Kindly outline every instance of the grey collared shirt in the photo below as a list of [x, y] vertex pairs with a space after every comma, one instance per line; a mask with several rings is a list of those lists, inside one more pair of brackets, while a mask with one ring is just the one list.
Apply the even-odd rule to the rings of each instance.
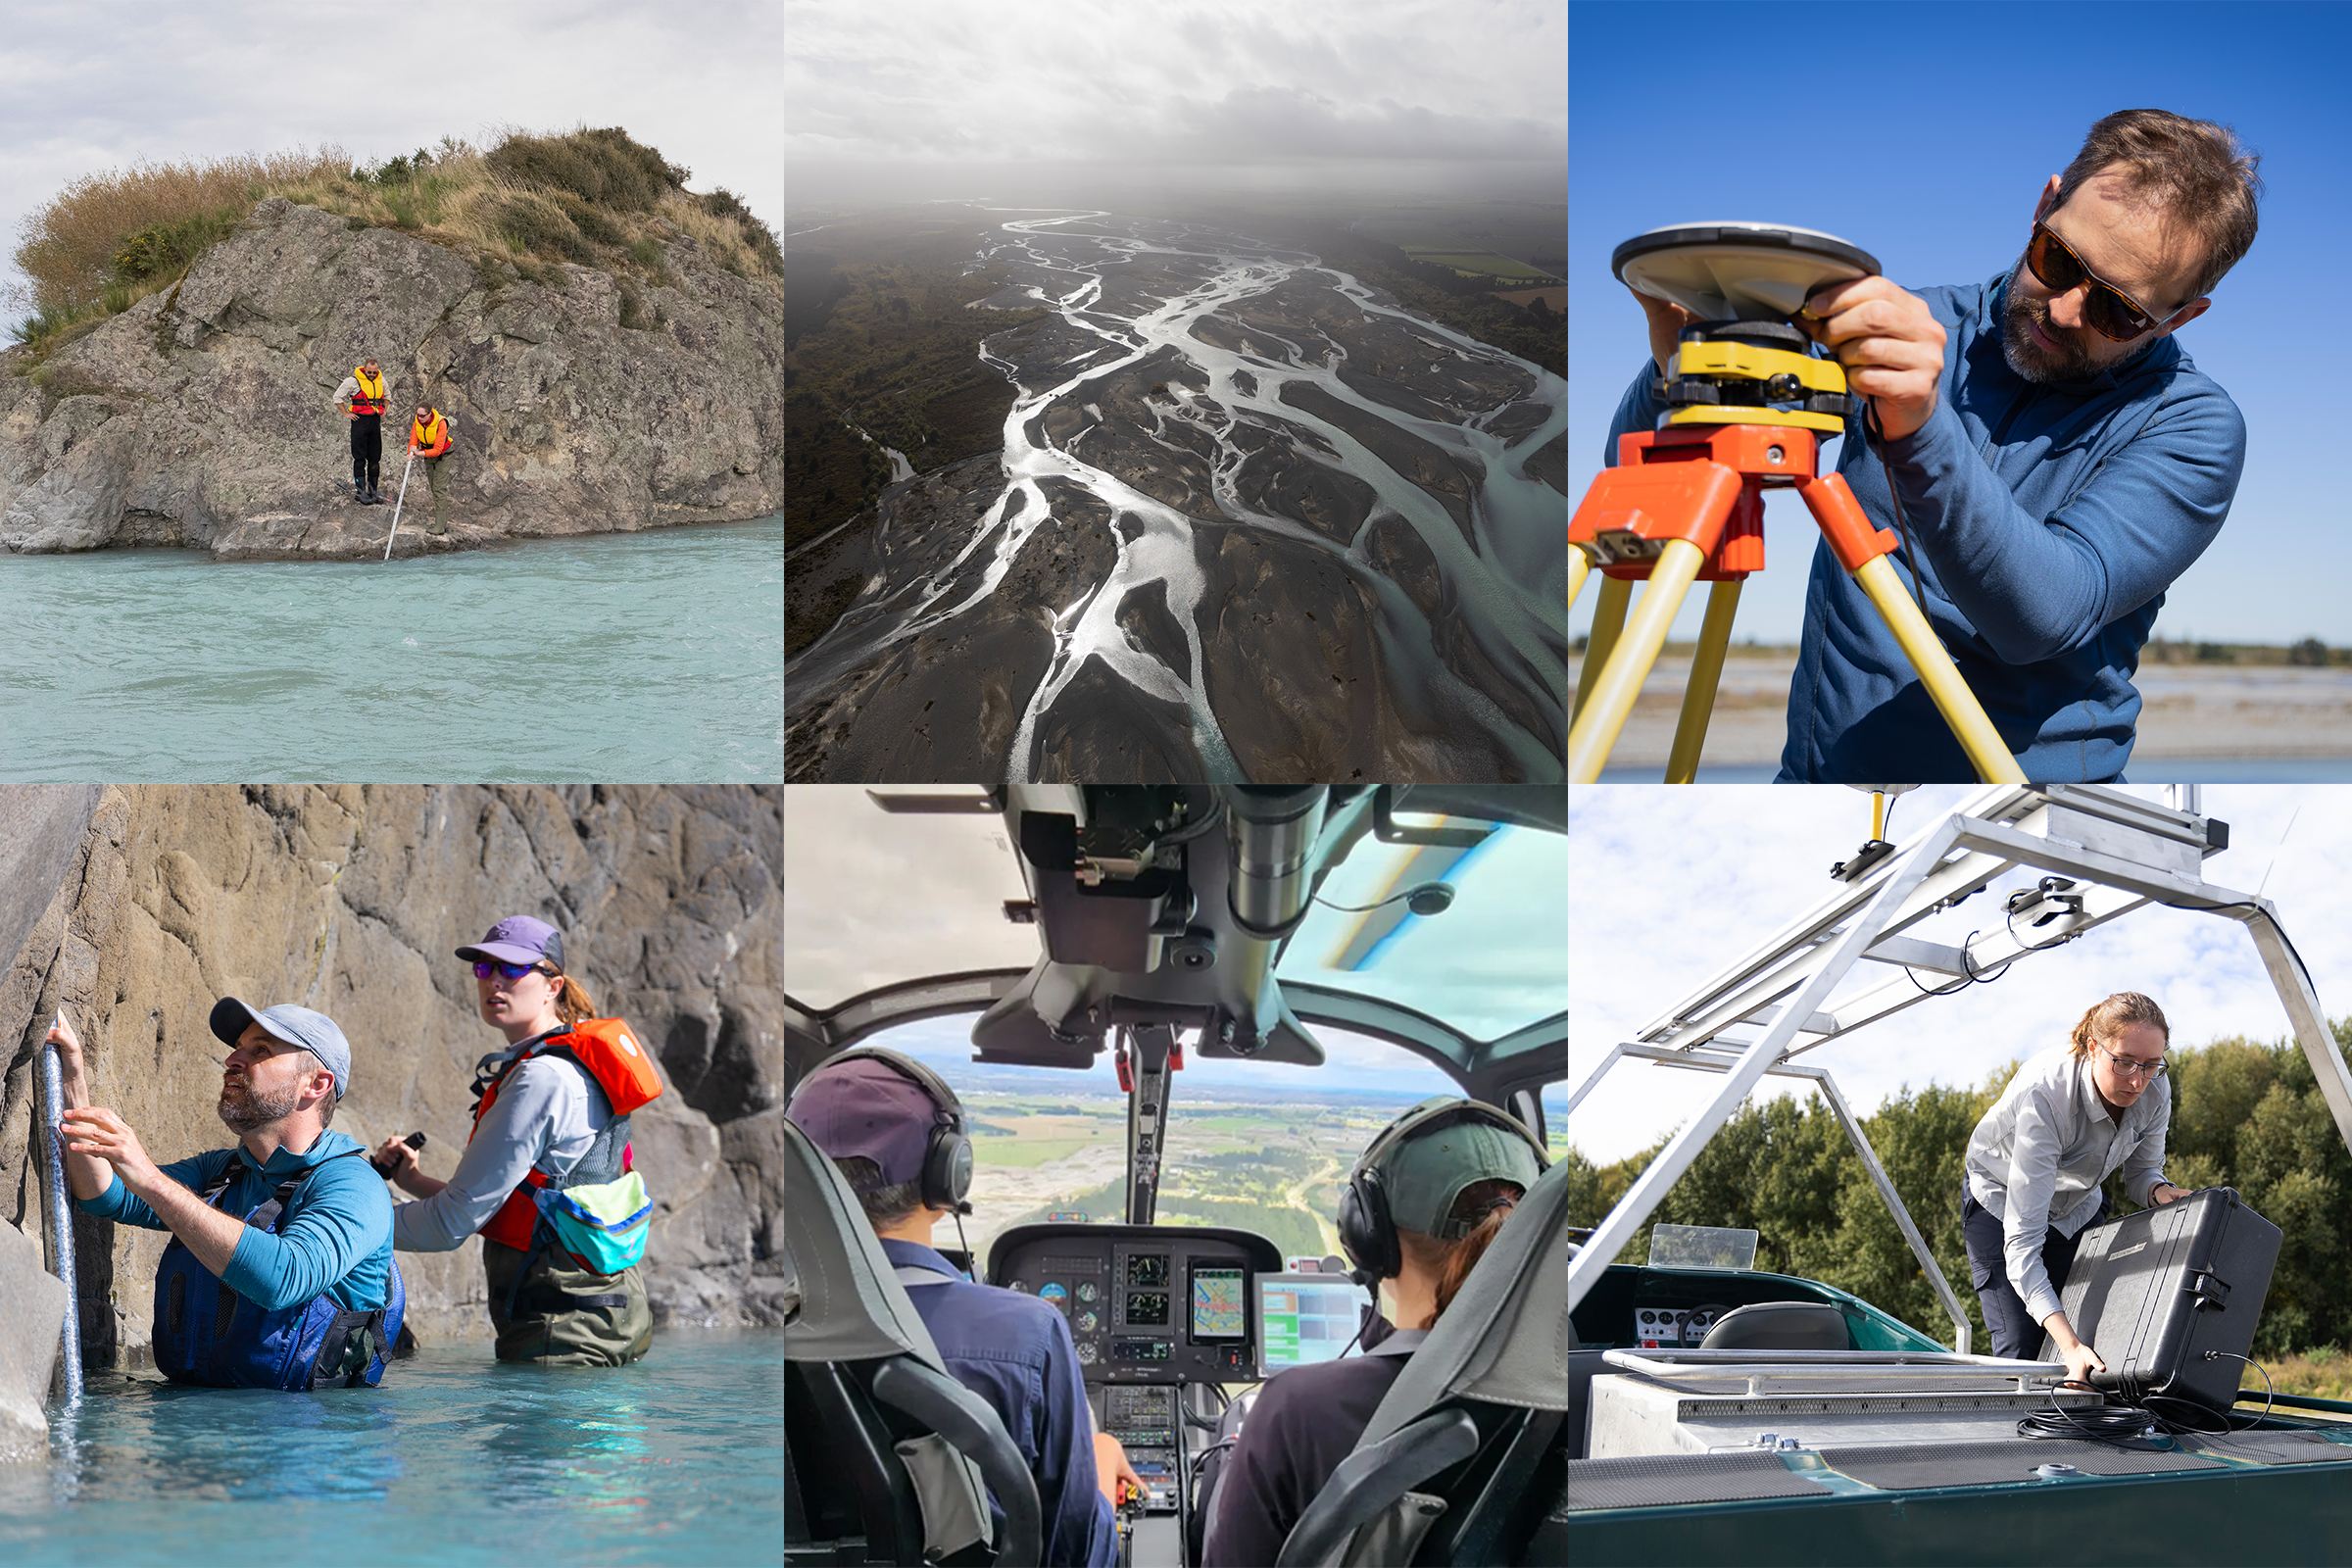
[[2062, 1307], [2039, 1254], [2051, 1230], [2071, 1238], [2097, 1210], [2099, 1186], [2109, 1174], [2123, 1166], [2127, 1195], [2144, 1206], [2160, 1182], [2171, 1104], [2169, 1078], [2160, 1074], [2118, 1120], [2111, 1117], [2094, 1082], [2090, 1064], [2061, 1046], [2030, 1057], [1970, 1137], [1966, 1157], [1966, 1184], [1978, 1202], [2002, 1221], [2007, 1277], [2036, 1322]]

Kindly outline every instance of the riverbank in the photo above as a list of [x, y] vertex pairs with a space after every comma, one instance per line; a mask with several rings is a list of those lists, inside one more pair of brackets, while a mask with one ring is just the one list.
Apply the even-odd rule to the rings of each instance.
[[[0, 553], [30, 555], [175, 545], [220, 561], [355, 560], [382, 554], [403, 474], [409, 410], [425, 401], [448, 417], [452, 452], [411, 475], [395, 555], [464, 551], [494, 542], [760, 518], [783, 507], [782, 281], [731, 271], [690, 233], [654, 221], [664, 240], [647, 247], [665, 281], [641, 291], [596, 267], [473, 261], [425, 239], [273, 196], [260, 203], [167, 293], [153, 294], [39, 359], [30, 346], [0, 353]], [[382, 363], [388, 400], [377, 483], [388, 504], [362, 507], [351, 492], [350, 427], [335, 406], [337, 385], [370, 355]]]
[[[2352, 778], [2352, 667], [2149, 663], [2133, 677], [2144, 703], [2131, 772], [2146, 773], [2150, 764], [2275, 761], [2291, 765], [2296, 778], [2340, 760], [2342, 777]], [[1796, 659], [1793, 649], [1741, 654], [1727, 659], [1703, 756], [1710, 767], [1777, 766], [1786, 735], [1787, 697]], [[1611, 771], [1664, 767], [1690, 667], [1689, 656], [1670, 654], [1658, 660], [1611, 755]], [[1570, 680], [1578, 678], [1582, 653], [1571, 657]]]

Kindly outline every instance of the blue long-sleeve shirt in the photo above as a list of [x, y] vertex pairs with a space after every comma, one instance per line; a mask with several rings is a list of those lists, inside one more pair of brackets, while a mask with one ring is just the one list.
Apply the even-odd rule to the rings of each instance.
[[[1011, 1440], [1036, 1479], [1043, 1524], [1042, 1561], [1051, 1568], [1107, 1568], [1116, 1561], [1117, 1540], [1113, 1509], [1099, 1489], [1094, 1455], [1092, 1417], [1069, 1328], [1059, 1311], [1040, 1298], [963, 1280], [940, 1253], [919, 1244], [883, 1238], [881, 1248], [894, 1266], [920, 1268], [952, 1277], [950, 1283], [910, 1285], [906, 1293], [936, 1345], [947, 1372], [997, 1409]], [[989, 1500], [1001, 1542], [1004, 1517], [993, 1496]]]
[[[1939, 402], [1927, 423], [1878, 454], [1851, 419], [1837, 464], [1875, 525], [1902, 534], [1887, 484], [1891, 472], [1913, 542], [1894, 557], [1908, 587], [1915, 581], [1930, 621], [2030, 780], [2078, 782], [2119, 779], [2131, 755], [2142, 701], [2131, 681], [2168, 588], [2215, 539], [2243, 468], [2245, 422], [2233, 402], [2168, 335], [2116, 368], [2082, 381], [2036, 385], [2015, 374], [2002, 353], [1999, 324], [2006, 273], [1982, 284], [1915, 289], [1948, 333]], [[1875, 609], [1823, 543], [1814, 553], [1799, 660], [1791, 682], [1782, 782], [1973, 782], [1977, 774]], [[1646, 364], [1611, 425], [1608, 462], [1620, 432], [1653, 428], [1661, 412]]]
[[[392, 1206], [385, 1185], [364, 1158], [335, 1157], [363, 1148], [355, 1140], [329, 1129], [304, 1153], [278, 1149], [257, 1176], [248, 1159], [220, 1200], [224, 1212], [242, 1216], [272, 1197], [278, 1184], [317, 1169], [289, 1200], [276, 1235], [247, 1225], [243, 1230], [221, 1282], [265, 1311], [293, 1305], [324, 1293], [345, 1309], [369, 1310], [386, 1305], [392, 1247]], [[169, 1228], [150, 1206], [116, 1178], [98, 1198], [75, 1200], [78, 1209], [93, 1216], [154, 1230]], [[240, 1150], [223, 1148], [159, 1167], [168, 1176], [201, 1196]]]

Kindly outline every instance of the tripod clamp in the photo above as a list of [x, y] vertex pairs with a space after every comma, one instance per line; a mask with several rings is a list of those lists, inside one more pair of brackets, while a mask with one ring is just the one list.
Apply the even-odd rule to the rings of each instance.
[[[1838, 562], [1872, 600], [1980, 774], [1986, 781], [2024, 782], [2022, 771], [1888, 562], [1896, 536], [1872, 524], [1840, 473], [1817, 474], [1820, 433], [1840, 433], [1857, 407], [1839, 363], [1801, 352], [1810, 343], [1798, 329], [1779, 322], [1732, 321], [1687, 327], [1657, 388], [1668, 406], [1655, 430], [1620, 436], [1618, 464], [1598, 474], [1570, 522], [1570, 604], [1595, 569], [1604, 580], [1580, 677], [1570, 734], [1570, 777], [1578, 783], [1595, 782], [1692, 582], [1711, 582], [1708, 606], [1668, 763], [1667, 782], [1694, 780], [1741, 584], [1764, 565], [1762, 491], [1793, 487], [1804, 499]], [[1630, 622], [1631, 583], [1650, 583]]]

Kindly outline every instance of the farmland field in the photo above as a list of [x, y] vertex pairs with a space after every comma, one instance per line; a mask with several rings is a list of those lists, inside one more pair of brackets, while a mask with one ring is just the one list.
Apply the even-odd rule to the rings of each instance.
[[1418, 247], [1404, 247], [1413, 261], [1446, 267], [1467, 274], [1484, 274], [1508, 279], [1544, 280], [1552, 274], [1519, 261], [1492, 252], [1466, 252], [1431, 250]]

